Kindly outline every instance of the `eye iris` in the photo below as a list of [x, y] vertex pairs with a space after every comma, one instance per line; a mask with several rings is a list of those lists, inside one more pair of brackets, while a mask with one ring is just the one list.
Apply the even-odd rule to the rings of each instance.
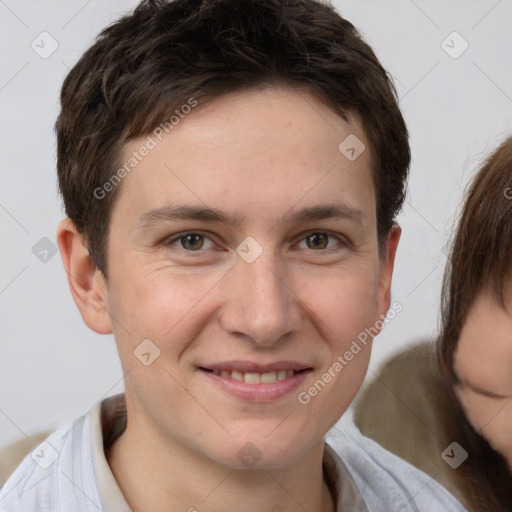
[[[200, 249], [203, 245], [204, 241], [202, 235], [193, 234], [189, 234], [181, 238], [181, 241], [184, 248], [194, 250]], [[197, 244], [198, 240], [201, 243]]]
[[325, 248], [327, 245], [328, 236], [325, 234], [319, 233], [315, 233], [311, 235], [307, 236], [308, 246], [311, 241], [314, 247], [315, 248]]

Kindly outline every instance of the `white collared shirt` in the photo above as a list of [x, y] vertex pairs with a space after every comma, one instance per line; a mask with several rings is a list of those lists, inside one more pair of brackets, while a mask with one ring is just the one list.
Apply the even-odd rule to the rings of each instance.
[[[103, 441], [108, 429], [112, 427], [101, 413], [109, 410], [108, 417], [115, 417], [115, 409], [122, 395], [117, 395], [103, 400], [88, 414], [58, 429], [26, 457], [0, 490], [0, 512], [132, 512], [125, 499], [113, 475], [104, 453]], [[347, 413], [327, 435], [324, 453], [324, 468], [336, 486], [337, 512], [465, 512], [464, 508], [442, 487], [430, 477], [362, 435]]]

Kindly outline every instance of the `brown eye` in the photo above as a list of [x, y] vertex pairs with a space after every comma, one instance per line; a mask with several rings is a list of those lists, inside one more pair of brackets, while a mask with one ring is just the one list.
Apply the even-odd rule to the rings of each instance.
[[342, 234], [336, 234], [324, 231], [311, 231], [304, 235], [299, 244], [299, 249], [307, 249], [319, 252], [331, 253], [337, 251], [342, 251], [351, 247], [350, 241]]
[[179, 241], [184, 249], [190, 250], [194, 251], [202, 248], [204, 244], [204, 239], [203, 235], [197, 234], [188, 234], [181, 237], [180, 236]]
[[306, 239], [308, 247], [314, 249], [325, 249], [328, 244], [329, 236], [325, 233], [314, 233], [307, 236]]
[[203, 256], [212, 251], [216, 250], [216, 243], [208, 236], [200, 232], [188, 231], [190, 232], [183, 232], [167, 238], [162, 241], [162, 245], [168, 250], [173, 251], [177, 255], [193, 257], [192, 253], [198, 253], [193, 256]]

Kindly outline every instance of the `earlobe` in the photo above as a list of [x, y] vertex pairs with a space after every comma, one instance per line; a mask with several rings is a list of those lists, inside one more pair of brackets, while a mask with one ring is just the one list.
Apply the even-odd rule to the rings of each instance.
[[107, 289], [103, 274], [94, 265], [87, 249], [84, 244], [82, 235], [78, 232], [75, 225], [70, 219], [66, 218], [59, 225], [57, 232], [57, 240], [67, 277], [71, 293], [84, 321], [91, 329], [100, 334], [109, 334], [113, 332], [107, 308]]
[[397, 247], [401, 236], [401, 228], [396, 223], [391, 229], [388, 234], [384, 251], [380, 263], [378, 299], [377, 310], [378, 317], [380, 318], [386, 315], [391, 303], [391, 284]]

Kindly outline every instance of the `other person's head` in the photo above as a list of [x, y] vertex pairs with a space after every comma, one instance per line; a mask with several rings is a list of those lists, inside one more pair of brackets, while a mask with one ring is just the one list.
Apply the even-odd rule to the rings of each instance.
[[[508, 138], [488, 158], [472, 181], [464, 203], [445, 276], [442, 306], [442, 329], [437, 352], [441, 371], [462, 407], [469, 422], [475, 431], [486, 439], [490, 446], [504, 458], [512, 472], [512, 139]], [[477, 464], [485, 464], [484, 459]]]

